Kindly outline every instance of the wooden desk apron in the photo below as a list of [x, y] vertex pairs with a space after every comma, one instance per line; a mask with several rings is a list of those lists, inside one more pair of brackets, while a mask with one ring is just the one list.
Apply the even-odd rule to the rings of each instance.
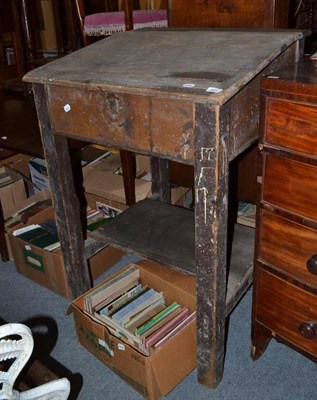
[[[194, 270], [197, 280], [197, 368], [199, 381], [209, 386], [215, 386], [221, 381], [223, 370], [226, 316], [241, 297], [252, 280], [252, 253], [246, 270], [237, 262], [235, 272], [231, 273], [232, 259], [229, 268], [229, 276], [227, 285], [228, 163], [258, 138], [260, 78], [264, 75], [297, 61], [301, 53], [303, 33], [297, 31], [203, 30], [184, 29], [180, 30], [164, 30], [132, 31], [112, 36], [28, 73], [24, 79], [33, 84], [43, 142], [53, 194], [58, 228], [69, 285], [75, 298], [90, 287], [86, 258], [91, 252], [84, 248], [79, 212], [74, 205], [76, 201], [65, 137], [85, 140], [110, 146], [195, 165], [195, 213], [191, 212], [195, 233], [179, 232], [174, 237], [185, 233], [184, 246], [191, 240]], [[239, 242], [238, 253], [245, 247], [244, 242]], [[124, 223], [125, 213], [116, 221]], [[156, 229], [155, 223], [144, 226]], [[133, 244], [129, 238], [125, 243]], [[163, 207], [156, 207], [160, 213]]]

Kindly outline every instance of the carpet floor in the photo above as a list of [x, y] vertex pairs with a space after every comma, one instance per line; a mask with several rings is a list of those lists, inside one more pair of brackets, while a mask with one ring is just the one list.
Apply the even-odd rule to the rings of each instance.
[[[49, 368], [60, 376], [66, 376], [71, 382], [72, 390], [70, 399], [87, 400], [139, 400], [143, 398], [126, 383], [91, 354], [77, 342], [72, 315], [65, 315], [70, 301], [58, 295], [17, 273], [13, 262], [0, 263], [0, 286], [1, 294], [0, 317], [6, 321], [24, 323], [32, 329], [35, 341], [35, 355]], [[228, 337], [223, 380], [215, 390], [208, 389], [198, 384], [195, 370], [167, 395], [167, 400], [225, 400], [315, 400], [317, 389], [317, 365], [305, 357], [287, 347], [272, 340], [263, 356], [258, 361], [252, 361], [250, 354], [251, 341], [250, 337], [252, 290], [249, 290], [228, 318]], [[112, 273], [134, 259], [130, 256], [124, 258], [102, 277]]]

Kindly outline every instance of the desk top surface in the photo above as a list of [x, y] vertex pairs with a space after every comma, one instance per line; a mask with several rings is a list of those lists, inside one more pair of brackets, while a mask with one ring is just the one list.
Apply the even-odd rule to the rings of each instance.
[[192, 99], [203, 98], [204, 101], [221, 104], [229, 99], [277, 57], [287, 47], [304, 36], [301, 31], [281, 30], [240, 30], [198, 29], [166, 29], [164, 30], [142, 30], [126, 32], [114, 35], [29, 72], [23, 79], [28, 82], [122, 92], [145, 93], [161, 93], [178, 97]]

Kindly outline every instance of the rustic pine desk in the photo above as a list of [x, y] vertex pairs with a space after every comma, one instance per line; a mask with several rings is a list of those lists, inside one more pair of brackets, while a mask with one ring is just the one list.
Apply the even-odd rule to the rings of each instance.
[[[86, 260], [99, 248], [110, 242], [196, 275], [197, 279], [197, 358], [198, 378], [201, 383], [214, 387], [221, 381], [223, 372], [226, 317], [253, 279], [249, 261], [245, 267], [234, 261], [232, 256], [228, 275], [227, 264], [228, 174], [230, 162], [258, 139], [258, 129], [260, 77], [299, 59], [302, 47], [302, 33], [293, 31], [183, 30], [130, 31], [110, 37], [26, 74], [25, 80], [33, 85], [45, 155], [47, 161], [62, 249], [70, 285], [74, 298], [91, 287]], [[153, 192], [163, 201], [153, 200], [138, 203], [112, 221], [96, 241], [83, 240], [79, 209], [70, 164], [67, 138], [74, 138], [153, 156]], [[195, 213], [168, 205], [169, 193], [166, 189], [168, 159], [195, 165]], [[232, 252], [240, 255], [247, 247], [247, 237], [251, 238], [250, 261], [252, 257], [252, 235], [242, 232], [242, 239], [238, 238]]]

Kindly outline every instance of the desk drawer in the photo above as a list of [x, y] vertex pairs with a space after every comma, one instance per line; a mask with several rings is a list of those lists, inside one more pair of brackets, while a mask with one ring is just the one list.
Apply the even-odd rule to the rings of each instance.
[[267, 116], [265, 126], [265, 141], [271, 144], [284, 148], [301, 152], [310, 155], [317, 156], [317, 107], [313, 105], [269, 98], [267, 101]]
[[257, 320], [285, 339], [302, 348], [303, 350], [316, 356], [317, 354], [317, 297], [288, 283], [268, 272], [260, 268], [258, 272], [257, 293]]
[[278, 267], [298, 278], [317, 287], [317, 267], [313, 270], [316, 274], [311, 273], [306, 266], [307, 261], [310, 260], [313, 255], [317, 254], [317, 231], [298, 224], [274, 214], [266, 210], [261, 210], [260, 240], [259, 253], [258, 257], [265, 262]]
[[119, 93], [114, 93], [98, 90], [91, 90], [80, 88], [73, 88], [58, 86], [47, 87], [49, 102], [49, 109], [52, 125], [55, 130], [81, 140], [85, 140], [117, 148], [122, 148], [145, 152], [151, 152], [182, 160], [194, 160], [194, 143], [193, 104], [185, 101], [174, 100], [156, 97], [151, 98], [135, 94]]
[[264, 162], [263, 191], [262, 195], [264, 200], [274, 205], [304, 217], [317, 220], [317, 167], [267, 153], [264, 157]]

